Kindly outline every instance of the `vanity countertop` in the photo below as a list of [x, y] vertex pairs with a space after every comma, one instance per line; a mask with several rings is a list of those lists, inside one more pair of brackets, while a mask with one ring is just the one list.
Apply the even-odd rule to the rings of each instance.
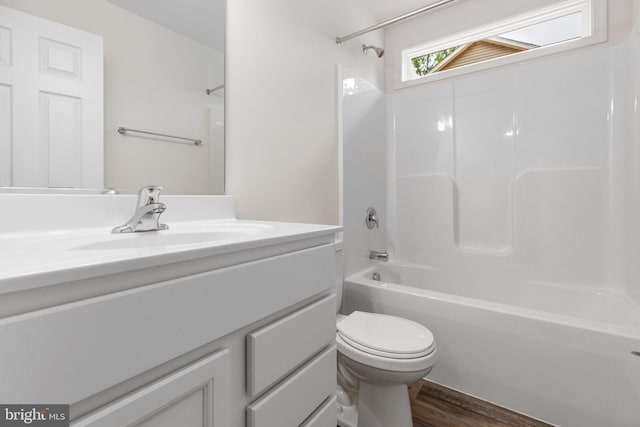
[[[313, 239], [318, 243], [329, 242], [341, 228], [336, 226], [232, 220], [171, 223], [169, 230], [132, 233], [112, 234], [109, 229], [96, 228], [30, 233], [0, 233], [0, 293], [17, 291], [128, 271], [154, 267], [168, 264], [268, 247], [298, 241], [309, 241], [308, 247], [314, 246]], [[330, 239], [316, 240], [324, 236]]]
[[[5, 220], [0, 228], [0, 294], [44, 287], [137, 270], [167, 268], [166, 266], [201, 260], [205, 265], [194, 269], [193, 273], [277, 255], [292, 250], [299, 250], [333, 242], [335, 234], [342, 230], [339, 226], [275, 222], [236, 220], [232, 196], [162, 196], [168, 210], [161, 217], [161, 222], [169, 225], [169, 230], [112, 234], [110, 229], [126, 220], [135, 205], [135, 196], [92, 196], [10, 195], [2, 194], [0, 200], [9, 209], [2, 214]], [[36, 217], [44, 211], [47, 215]]]

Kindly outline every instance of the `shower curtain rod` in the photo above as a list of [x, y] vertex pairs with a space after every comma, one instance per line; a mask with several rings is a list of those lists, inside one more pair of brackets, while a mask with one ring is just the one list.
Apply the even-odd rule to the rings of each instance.
[[456, 0], [442, 0], [437, 2], [397, 17], [348, 35], [341, 37], [336, 37], [336, 43], [339, 47], [344, 42], [351, 39], [375, 30], [386, 27], [412, 17], [419, 14], [424, 13], [449, 3]]

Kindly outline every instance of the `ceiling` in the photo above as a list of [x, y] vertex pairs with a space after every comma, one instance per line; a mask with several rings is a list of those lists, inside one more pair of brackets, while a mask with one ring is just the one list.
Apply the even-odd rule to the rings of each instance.
[[188, 37], [221, 52], [224, 52], [225, 18], [225, 0], [108, 0], [111, 2], [138, 15]]
[[[441, 0], [396, 0], [392, 1], [386, 0], [354, 0], [370, 11], [373, 17], [380, 22], [394, 18], [435, 3]], [[495, 0], [486, 2], [486, 7], [493, 8], [499, 7], [512, 3], [521, 3], [523, 9], [541, 7], [560, 2], [562, 0], [517, 0], [517, 2], [513, 0]], [[455, 13], [458, 18], [464, 20], [467, 7], [471, 8], [473, 3], [481, 3], [481, 0], [456, 0], [443, 6], [443, 9], [452, 8], [451, 13]]]
[[[184, 35], [219, 51], [224, 53], [225, 17], [225, 10], [226, 0], [107, 0], [112, 3]], [[379, 22], [385, 21], [437, 2], [438, 0], [354, 0], [371, 13], [375, 20]], [[549, 0], [525, 0], [529, 3], [542, 3], [549, 2]], [[447, 7], [461, 4], [468, 0], [459, 0], [444, 7]]]
[[[225, 0], [107, 0], [136, 14], [173, 30], [219, 51], [224, 52]], [[384, 21], [409, 12], [435, 2], [437, 0], [355, 0], [370, 10], [373, 17], [378, 21]]]
[[360, 3], [370, 10], [374, 18], [380, 21], [385, 21], [429, 5], [436, 2], [436, 0], [398, 0], [394, 1], [384, 0], [360, 0]]

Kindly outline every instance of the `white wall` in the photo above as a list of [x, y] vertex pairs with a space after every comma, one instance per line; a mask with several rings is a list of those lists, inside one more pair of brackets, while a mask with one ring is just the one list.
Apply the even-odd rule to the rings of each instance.
[[341, 63], [381, 88], [382, 82], [382, 62], [372, 55], [363, 56], [359, 46], [365, 41], [380, 44], [382, 34], [371, 34], [358, 40], [349, 41], [342, 47], [336, 47], [335, 37], [347, 34], [376, 23], [366, 10], [351, 0], [330, 0], [319, 3], [294, 0], [232, 0], [227, 4], [227, 136], [227, 193], [236, 196], [238, 216], [244, 218], [337, 224], [339, 220], [337, 81], [335, 66]]
[[[222, 102], [221, 98], [207, 96], [203, 91], [224, 81], [224, 55], [118, 7], [104, 0], [0, 0], [0, 4], [104, 36], [105, 64], [105, 186], [134, 191], [148, 183], [164, 184], [166, 192], [195, 194], [212, 192], [210, 181], [210, 153], [211, 109]], [[203, 147], [132, 137], [124, 137], [115, 132], [118, 126], [203, 139]]]

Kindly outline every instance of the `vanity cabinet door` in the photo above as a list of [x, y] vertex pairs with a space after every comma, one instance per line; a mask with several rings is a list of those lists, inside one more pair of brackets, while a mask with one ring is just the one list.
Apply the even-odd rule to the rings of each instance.
[[228, 375], [229, 351], [225, 349], [216, 352], [179, 370], [72, 423], [71, 427], [105, 427], [122, 426], [167, 427], [229, 427], [229, 380]]

